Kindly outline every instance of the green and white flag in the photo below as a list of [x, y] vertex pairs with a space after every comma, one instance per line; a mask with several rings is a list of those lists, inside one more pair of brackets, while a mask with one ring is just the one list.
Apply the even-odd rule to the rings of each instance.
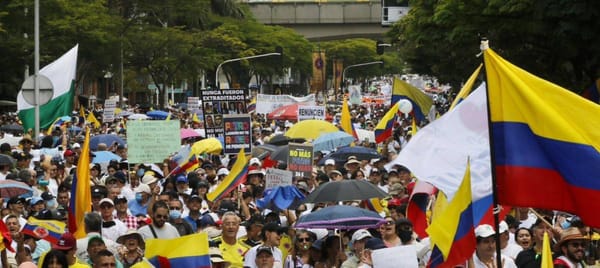
[[[39, 73], [49, 78], [52, 83], [54, 90], [52, 99], [47, 103], [40, 107], [40, 129], [48, 128], [58, 117], [71, 115], [73, 107], [74, 86], [76, 75], [78, 48], [78, 44], [58, 59], [41, 69]], [[21, 90], [17, 97], [17, 105], [18, 115], [23, 124], [24, 130], [34, 129], [35, 125], [35, 107], [25, 101]]]

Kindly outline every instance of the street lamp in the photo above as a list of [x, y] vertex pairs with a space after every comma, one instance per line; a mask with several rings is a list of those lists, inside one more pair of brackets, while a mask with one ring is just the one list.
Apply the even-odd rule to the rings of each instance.
[[113, 75], [110, 71], [106, 71], [104, 75], [104, 77], [106, 80], [105, 95], [105, 99], [108, 99], [109, 97], [109, 87], [110, 79], [111, 79]]
[[280, 56], [283, 54], [279, 52], [273, 52], [275, 53], [270, 53], [257, 55], [245, 57], [230, 59], [226, 60], [219, 64], [215, 72], [215, 82], [217, 89], [220, 89], [219, 77], [219, 73], [221, 68], [223, 64], [248, 59], [258, 58], [262, 57], [273, 56]]
[[[350, 65], [344, 68], [342, 74], [342, 85], [346, 84], [345, 83], [345, 81], [346, 71], [351, 68], [362, 66], [372, 65], [377, 64], [382, 64], [385, 62], [381, 61], [376, 61], [372, 62], [362, 63], [358, 64]], [[336, 97], [337, 96], [337, 92], [335, 92]], [[343, 86], [342, 88], [342, 94], [343, 92]], [[335, 90], [337, 90], [336, 88]]]

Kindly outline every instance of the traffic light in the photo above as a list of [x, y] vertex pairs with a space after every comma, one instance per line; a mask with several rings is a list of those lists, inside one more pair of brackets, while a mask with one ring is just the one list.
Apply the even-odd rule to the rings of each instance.
[[376, 44], [376, 50], [378, 55], [383, 55], [384, 53], [384, 46], [382, 41], [377, 41]]

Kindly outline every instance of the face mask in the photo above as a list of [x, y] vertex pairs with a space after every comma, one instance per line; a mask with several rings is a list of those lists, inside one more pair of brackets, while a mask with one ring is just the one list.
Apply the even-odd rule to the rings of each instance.
[[181, 212], [178, 210], [170, 210], [169, 215], [171, 219], [177, 219], [181, 217]]
[[45, 179], [42, 178], [38, 179], [38, 185], [43, 186], [47, 186], [49, 185], [49, 181], [47, 180], [43, 180]]
[[572, 225], [571, 224], [570, 222], [565, 220], [565, 221], [561, 223], [561, 226], [563, 230], [568, 228]]
[[142, 202], [143, 201], [143, 197], [142, 193], [136, 193], [135, 196], [135, 200], [139, 202]]
[[51, 210], [56, 208], [57, 207], [57, 203], [55, 199], [52, 199], [46, 202], [46, 207], [47, 209], [51, 209]]
[[412, 237], [412, 231], [400, 230], [398, 234], [398, 235], [403, 243], [407, 243], [407, 242], [411, 241]]

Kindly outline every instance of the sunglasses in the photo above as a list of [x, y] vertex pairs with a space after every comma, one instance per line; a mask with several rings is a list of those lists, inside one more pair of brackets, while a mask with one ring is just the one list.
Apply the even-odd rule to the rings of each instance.
[[389, 220], [388, 222], [387, 220], [385, 224], [388, 225], [393, 225], [396, 223], [393, 221]]
[[580, 248], [586, 248], [586, 244], [583, 242], [572, 242], [568, 244], [574, 248], [582, 247]]
[[170, 207], [170, 210], [179, 210], [182, 208], [178, 207]]
[[298, 238], [297, 241], [300, 242], [311, 242], [313, 241], [309, 238]]

